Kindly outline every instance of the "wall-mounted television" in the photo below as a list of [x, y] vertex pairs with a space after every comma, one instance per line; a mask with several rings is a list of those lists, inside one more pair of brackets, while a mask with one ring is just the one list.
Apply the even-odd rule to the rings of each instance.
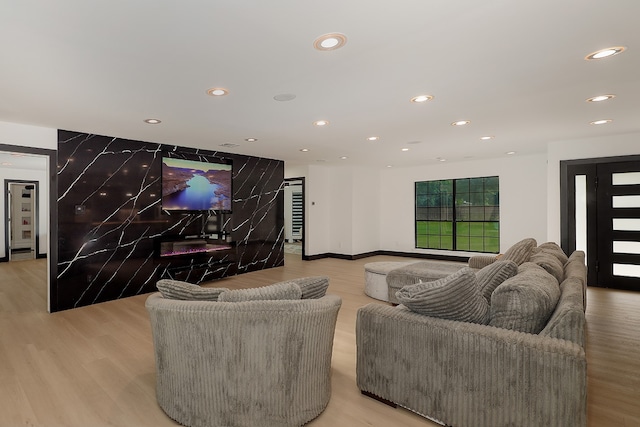
[[167, 157], [162, 157], [162, 210], [190, 212], [213, 210], [222, 213], [231, 213], [233, 196], [232, 187], [232, 163], [221, 160], [210, 162], [190, 160]]

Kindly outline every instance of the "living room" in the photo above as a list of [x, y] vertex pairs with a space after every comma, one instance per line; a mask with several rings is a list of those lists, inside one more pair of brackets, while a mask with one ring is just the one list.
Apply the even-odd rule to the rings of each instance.
[[[108, 49], [115, 49], [114, 62], [133, 61], [141, 50], [124, 49], [135, 19], [141, 19], [153, 30], [175, 13], [177, 19], [193, 19], [192, 10], [164, 9], [144, 18], [131, 17], [120, 36], [106, 37], [123, 9], [101, 10], [105, 20], [94, 20], [84, 6], [70, 4], [67, 12], [40, 4], [39, 15], [49, 11], [62, 22], [82, 22], [59, 32], [51, 22], [36, 28], [27, 23], [28, 7], [19, 7], [2, 31], [5, 39], [24, 38], [23, 55], [12, 53], [13, 64], [1, 72], [0, 151], [41, 156], [46, 168], [35, 173], [2, 165], [2, 179], [39, 182], [41, 223], [35, 264], [2, 263], [7, 282], [22, 284], [26, 294], [5, 292], [3, 329], [14, 331], [1, 343], [14, 371], [2, 371], [10, 380], [1, 394], [8, 397], [6, 425], [30, 423], [37, 425], [173, 425], [154, 404], [152, 350], [144, 302], [148, 288], [140, 295], [66, 311], [67, 305], [51, 308], [51, 286], [59, 280], [59, 222], [71, 219], [56, 211], [61, 194], [51, 190], [58, 168], [73, 156], [60, 157], [59, 130], [140, 141], [243, 158], [275, 159], [284, 163], [283, 178], [304, 178], [304, 253], [309, 262], [285, 254], [283, 267], [276, 258], [268, 268], [221, 279], [228, 287], [247, 288], [308, 275], [329, 274], [331, 291], [343, 297], [335, 344], [332, 400], [327, 411], [311, 425], [347, 424], [359, 425], [431, 425], [430, 421], [399, 409], [394, 412], [357, 394], [354, 379], [354, 329], [356, 308], [373, 301], [362, 293], [365, 262], [446, 257], [466, 259], [475, 252], [417, 248], [414, 185], [419, 181], [495, 176], [500, 179], [500, 246], [503, 250], [525, 237], [561, 243], [573, 222], [565, 217], [562, 163], [584, 160], [637, 161], [636, 80], [632, 75], [638, 60], [633, 48], [638, 34], [627, 15], [592, 32], [599, 3], [575, 5], [586, 22], [576, 24], [575, 37], [560, 37], [566, 31], [560, 24], [576, 19], [565, 7], [551, 18], [554, 2], [517, 7], [498, 1], [484, 7], [460, 1], [456, 6], [400, 4], [382, 14], [361, 3], [359, 13], [344, 6], [340, 19], [327, 12], [305, 32], [280, 13], [270, 25], [260, 24], [252, 32], [232, 32], [238, 41], [237, 52], [228, 55], [238, 63], [235, 76], [215, 62], [203, 65], [211, 75], [225, 78], [214, 82], [203, 75], [184, 77], [195, 98], [172, 91], [171, 102], [155, 93], [161, 80], [148, 81], [132, 99], [115, 94], [129, 92], [150, 73], [131, 71], [126, 91], [113, 89], [127, 80], [109, 65]], [[606, 353], [607, 334], [615, 347], [639, 347], [632, 331], [619, 334], [614, 331], [627, 315], [634, 325], [637, 298], [634, 293], [590, 288], [591, 305], [587, 309], [589, 370], [589, 425], [634, 424], [640, 417], [627, 403], [637, 398], [636, 362], [623, 357], [622, 368], [607, 370], [622, 357]], [[349, 20], [370, 20], [402, 34], [393, 36], [396, 43], [427, 14], [460, 25], [472, 25], [476, 32], [450, 34], [450, 44], [464, 53], [437, 61], [418, 60], [386, 43], [379, 53], [365, 42], [380, 41], [380, 35], [349, 26]], [[554, 52], [543, 65], [502, 64], [504, 86], [489, 77], [492, 61], [484, 58], [472, 74], [481, 47], [491, 40], [513, 49], [518, 38], [531, 52], [558, 43], [567, 59]], [[293, 48], [309, 50], [283, 68], [273, 65], [287, 57], [286, 50], [276, 50], [273, 61], [264, 53], [244, 49], [262, 32], [284, 40], [275, 28], [286, 28], [314, 35], [292, 42]], [[371, 81], [389, 81], [395, 95], [366, 96], [375, 85], [370, 81], [353, 84], [382, 55], [410, 70], [383, 63]], [[348, 41], [342, 49], [325, 52], [313, 50], [313, 37], [334, 30], [344, 31]], [[110, 47], [89, 54], [72, 40], [80, 34], [91, 34], [94, 23], [96, 39]], [[406, 50], [442, 53], [426, 28]], [[607, 46], [626, 46], [621, 53], [596, 64], [585, 60], [585, 55]], [[245, 111], [246, 103], [272, 72], [284, 76], [266, 86], [255, 106]], [[58, 84], [19, 71], [38, 68], [52, 67]], [[222, 1], [207, 13], [246, 17]], [[525, 22], [524, 16], [549, 15], [544, 38], [538, 25]], [[433, 82], [444, 75], [465, 82], [458, 91]], [[205, 93], [213, 84], [230, 88], [220, 99]], [[158, 52], [141, 56], [161, 68], [168, 66]], [[250, 70], [248, 57], [266, 65], [263, 77]], [[341, 90], [316, 82], [325, 74], [334, 76]], [[83, 393], [83, 410], [75, 412], [63, 396], [78, 400]], [[478, 23], [486, 17], [505, 26], [490, 31]], [[608, 93], [616, 96], [601, 103], [585, 102], [587, 97]], [[594, 390], [608, 374], [622, 383]], [[434, 97], [420, 106], [409, 99], [424, 92]], [[73, 364], [83, 365], [93, 379], [71, 372]], [[42, 39], [53, 43], [48, 52], [33, 48]], [[110, 113], [87, 108], [101, 99]], [[169, 109], [166, 104], [179, 104], [194, 117]], [[183, 49], [175, 57], [175, 62], [194, 58]], [[552, 94], [559, 93], [557, 106], [544, 106]], [[316, 6], [302, 14], [304, 7], [286, 4], [308, 18]], [[297, 63], [311, 61], [318, 70], [310, 72]], [[33, 86], [43, 90], [41, 100], [33, 101]], [[400, 80], [412, 81], [412, 91], [397, 86]], [[212, 37], [224, 38], [224, 29], [210, 29]], [[311, 124], [326, 115], [331, 123], [321, 126]], [[60, 397], [35, 392], [52, 387]], [[469, 118], [471, 123], [452, 127], [452, 121]], [[600, 117], [614, 120], [601, 125], [589, 124]], [[105, 93], [94, 93], [97, 82], [108, 87]], [[308, 97], [317, 99], [317, 107], [306, 109]], [[499, 100], [485, 101], [494, 88]], [[630, 2], [619, 2], [630, 11], [638, 7]], [[129, 408], [126, 400], [144, 397]], [[19, 343], [19, 352], [4, 348]], [[233, 97], [242, 93], [243, 101], [237, 104]], [[99, 406], [100, 396], [112, 406]], [[143, 122], [157, 116], [162, 123]], [[66, 75], [79, 86], [61, 80]], [[499, 116], [520, 109], [513, 117]], [[438, 34], [448, 34], [439, 23]], [[119, 375], [109, 379], [111, 368]], [[0, 248], [0, 259], [9, 255]], [[363, 98], [357, 105], [349, 100]]]

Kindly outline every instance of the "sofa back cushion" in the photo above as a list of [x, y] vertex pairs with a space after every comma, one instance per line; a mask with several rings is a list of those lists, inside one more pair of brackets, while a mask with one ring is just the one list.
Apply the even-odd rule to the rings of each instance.
[[561, 295], [558, 303], [552, 315], [547, 324], [540, 333], [540, 335], [571, 341], [577, 343], [584, 348], [584, 337], [585, 319], [583, 303], [583, 293], [581, 280], [575, 277], [566, 279], [560, 286]]
[[297, 300], [301, 299], [302, 293], [300, 288], [297, 284], [290, 282], [283, 282], [267, 286], [255, 288], [231, 290], [228, 290], [220, 294], [217, 301], [224, 302], [236, 302], [262, 300]]
[[499, 260], [510, 260], [514, 262], [519, 265], [529, 260], [530, 255], [533, 249], [537, 244], [536, 240], [532, 238], [526, 238], [516, 243], [508, 249], [503, 255], [499, 257]]
[[530, 262], [534, 263], [545, 269], [549, 273], [554, 276], [559, 283], [563, 282], [564, 276], [564, 267], [557, 257], [550, 253], [544, 250], [533, 252], [530, 258]]
[[168, 299], [183, 300], [217, 301], [220, 294], [229, 290], [226, 288], [217, 288], [203, 287], [193, 284], [187, 282], [169, 279], [161, 279], [155, 285], [163, 297]]
[[399, 302], [415, 312], [433, 317], [484, 324], [488, 322], [488, 304], [478, 288], [476, 282], [476, 276], [472, 268], [466, 267], [442, 279], [405, 286], [395, 293]]
[[491, 301], [491, 295], [497, 286], [503, 283], [507, 279], [516, 275], [518, 271], [518, 266], [515, 262], [508, 260], [501, 260], [488, 265], [480, 270], [476, 272], [477, 285], [481, 293], [489, 304]]
[[491, 297], [490, 316], [489, 325], [501, 328], [536, 334], [540, 332], [547, 323], [557, 304], [560, 296], [560, 290], [556, 279], [539, 266], [528, 262], [516, 276], [509, 278], [495, 289]]
[[546, 242], [539, 245], [534, 251], [542, 251], [554, 255], [560, 262], [563, 266], [568, 260], [568, 257], [562, 249], [557, 243], [553, 242]]

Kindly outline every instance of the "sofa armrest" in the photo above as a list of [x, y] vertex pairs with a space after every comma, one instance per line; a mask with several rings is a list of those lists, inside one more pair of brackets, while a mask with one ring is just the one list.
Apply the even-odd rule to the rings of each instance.
[[472, 427], [521, 426], [586, 426], [586, 359], [584, 349], [576, 343], [483, 325], [433, 318], [412, 312], [403, 306], [393, 307], [377, 304], [370, 304], [358, 310], [356, 328], [357, 356], [357, 384], [360, 389], [398, 404], [420, 414], [447, 424]]

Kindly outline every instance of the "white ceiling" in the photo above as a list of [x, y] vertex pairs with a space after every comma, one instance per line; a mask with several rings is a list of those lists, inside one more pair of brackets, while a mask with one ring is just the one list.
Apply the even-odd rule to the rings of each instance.
[[[504, 156], [508, 150], [523, 154], [544, 152], [547, 142], [640, 132], [640, 0], [393, 0], [327, 0], [320, 2], [293, 0], [124, 1], [48, 0], [15, 0], [0, 3], [0, 120], [286, 160], [287, 165], [315, 163], [385, 166], [429, 165], [441, 157], [451, 161]], [[349, 38], [344, 48], [326, 53], [313, 50], [313, 41], [323, 33], [341, 32]], [[583, 60], [588, 53], [611, 46], [627, 46], [625, 53], [598, 61]], [[210, 87], [226, 87], [230, 94], [216, 99], [205, 93]], [[588, 97], [611, 93], [617, 95], [612, 101], [585, 103]], [[430, 93], [435, 99], [424, 104], [409, 103], [411, 96]], [[273, 99], [278, 94], [296, 94], [296, 99], [284, 103]], [[588, 123], [601, 117], [615, 120], [607, 125], [595, 126]], [[331, 122], [322, 129], [311, 124], [320, 118]], [[453, 127], [451, 121], [472, 120], [466, 127]], [[144, 124], [146, 117], [163, 120], [159, 125]], [[492, 141], [480, 141], [482, 135], [495, 135]], [[373, 134], [381, 138], [374, 143], [365, 139]], [[220, 146], [225, 143], [239, 144], [234, 149]], [[259, 138], [255, 143], [245, 142], [248, 137]]]

